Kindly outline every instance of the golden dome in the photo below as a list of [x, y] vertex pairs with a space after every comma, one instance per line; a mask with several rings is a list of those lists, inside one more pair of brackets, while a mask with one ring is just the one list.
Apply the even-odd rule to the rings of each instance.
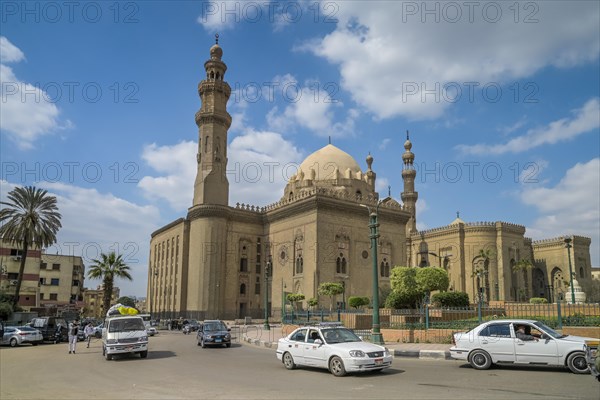
[[306, 179], [310, 179], [318, 181], [337, 179], [337, 177], [346, 177], [348, 169], [350, 172], [350, 177], [356, 179], [361, 179], [356, 175], [360, 172], [362, 175], [362, 170], [352, 156], [331, 144], [329, 144], [324, 147], [316, 151], [307, 157], [301, 164], [298, 170], [298, 174], [303, 174]]

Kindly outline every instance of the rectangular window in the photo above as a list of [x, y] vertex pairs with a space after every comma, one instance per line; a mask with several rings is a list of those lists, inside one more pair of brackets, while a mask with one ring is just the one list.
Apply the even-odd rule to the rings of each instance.
[[20, 274], [17, 273], [8, 273], [8, 277], [6, 277], [10, 280], [16, 280], [18, 279], [18, 275]]
[[45, 278], [40, 278], [39, 281], [40, 285], [44, 285], [45, 283]]
[[241, 258], [240, 261], [240, 272], [248, 272], [247, 258]]
[[44, 293], [40, 293], [40, 300], [44, 300]]
[[51, 278], [51, 285], [58, 286], [59, 284], [59, 278]]
[[47, 263], [43, 262], [40, 264], [40, 269], [47, 269]]
[[60, 270], [60, 265], [59, 263], [56, 263], [52, 264], [52, 270]]
[[80, 284], [79, 280], [73, 280], [72, 286], [77, 286], [77, 288]]
[[51, 293], [50, 296], [50, 300], [57, 300], [58, 294], [56, 293]]

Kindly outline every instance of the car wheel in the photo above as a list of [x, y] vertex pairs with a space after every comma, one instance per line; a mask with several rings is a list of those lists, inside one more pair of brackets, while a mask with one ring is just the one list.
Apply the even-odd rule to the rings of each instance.
[[201, 346], [201, 342], [199, 340], [197, 343], [198, 346]]
[[32, 344], [31, 342], [32, 346], [36, 346], [40, 343], [36, 342], [32, 342]]
[[103, 347], [103, 355], [104, 355], [106, 360], [110, 360], [112, 359], [112, 355], [108, 354], [108, 353]]
[[226, 346], [228, 348], [232, 347], [231, 346], [231, 343], [227, 343]]
[[342, 359], [339, 357], [335, 356], [330, 360], [329, 367], [330, 371], [334, 376], [339, 377], [344, 376], [346, 373], [344, 365]]
[[206, 347], [205, 343], [203, 339], [201, 339], [201, 346], [202, 348], [206, 348]]
[[17, 339], [15, 338], [11, 338], [9, 342], [10, 347], [16, 347], [18, 343]]
[[469, 362], [471, 366], [475, 369], [481, 370], [485, 370], [491, 368], [492, 362], [490, 355], [486, 351], [482, 350], [475, 350], [470, 354], [469, 358]]
[[140, 357], [143, 358], [147, 358], [148, 354], [148, 351], [143, 351], [141, 352], [140, 353]]
[[286, 369], [291, 370], [295, 369], [296, 367], [293, 357], [289, 352], [285, 352], [282, 359], [284, 365]]
[[567, 361], [567, 366], [573, 373], [578, 374], [585, 374], [589, 373], [589, 369], [584, 352], [574, 352], [568, 356]]

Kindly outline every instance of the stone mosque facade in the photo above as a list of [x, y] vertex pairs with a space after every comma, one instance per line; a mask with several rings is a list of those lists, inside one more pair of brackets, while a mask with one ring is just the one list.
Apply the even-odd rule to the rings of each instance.
[[[404, 147], [402, 173], [404, 185], [400, 204], [388, 196], [384, 200], [375, 190], [376, 174], [373, 169], [373, 157], [367, 154], [365, 171], [350, 155], [330, 143], [308, 156], [289, 180], [279, 201], [268, 206], [229, 205], [229, 183], [226, 175], [228, 132], [232, 120], [226, 106], [232, 89], [224, 79], [227, 67], [222, 60], [223, 51], [217, 42], [210, 50], [210, 57], [205, 63], [206, 77], [197, 85], [202, 106], [195, 116], [199, 134], [193, 202], [185, 218], [178, 219], [152, 233], [148, 271], [147, 308], [154, 315], [161, 318], [234, 319], [249, 316], [257, 318], [264, 316], [266, 298], [270, 316], [280, 316], [286, 293], [302, 293], [306, 299], [318, 298], [320, 308], [338, 307], [341, 300], [318, 295], [318, 286], [324, 282], [344, 283], [345, 296], [371, 296], [373, 272], [368, 207], [379, 207], [378, 271], [380, 292], [390, 291], [390, 270], [395, 266], [443, 266], [450, 274], [451, 290], [467, 292], [472, 300], [484, 290], [487, 300], [515, 301], [522, 297], [547, 297], [563, 295], [569, 275], [567, 252], [562, 238], [533, 242], [525, 237], [525, 227], [503, 222], [465, 223], [459, 218], [447, 226], [420, 232], [416, 228], [416, 202], [414, 156], [408, 134]], [[575, 236], [570, 254], [577, 280], [584, 287], [591, 280], [590, 239]], [[513, 266], [523, 259], [532, 260], [533, 268], [515, 272]], [[481, 250], [489, 250], [487, 260], [477, 258]]]

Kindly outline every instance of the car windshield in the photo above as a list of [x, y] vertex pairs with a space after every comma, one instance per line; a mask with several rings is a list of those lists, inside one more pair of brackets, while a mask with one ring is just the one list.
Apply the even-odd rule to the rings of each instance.
[[109, 332], [125, 332], [132, 331], [145, 330], [145, 328], [142, 319], [135, 318], [137, 319], [128, 319], [118, 320], [112, 321], [109, 325]]
[[555, 331], [551, 328], [541, 322], [537, 321], [533, 323], [535, 325], [543, 331], [550, 336], [554, 338], [559, 338], [564, 337], [567, 335], [563, 335]]
[[222, 331], [227, 330], [223, 323], [217, 322], [211, 322], [209, 323], [205, 323], [203, 326], [203, 330], [206, 331]]
[[361, 340], [355, 333], [350, 330], [343, 328], [335, 328], [331, 329], [325, 329], [321, 331], [325, 339], [326, 343], [331, 344], [347, 342], [360, 342]]

